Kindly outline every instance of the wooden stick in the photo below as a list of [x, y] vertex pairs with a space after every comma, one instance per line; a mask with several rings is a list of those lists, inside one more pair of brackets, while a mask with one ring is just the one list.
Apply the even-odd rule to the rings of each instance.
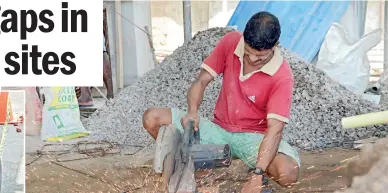
[[149, 26], [145, 26], [145, 31], [147, 32], [147, 36], [148, 38], [149, 44], [151, 51], [151, 52], [155, 66], [159, 63], [157, 61], [156, 59], [155, 50], [153, 46], [153, 42], [150, 31], [148, 27]]

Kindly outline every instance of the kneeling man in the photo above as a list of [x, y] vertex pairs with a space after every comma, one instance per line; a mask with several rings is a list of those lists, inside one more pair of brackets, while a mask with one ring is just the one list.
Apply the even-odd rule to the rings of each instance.
[[[201, 144], [230, 144], [232, 155], [242, 160], [253, 170], [248, 181], [243, 187], [242, 192], [260, 192], [263, 174], [267, 174], [283, 186], [288, 186], [297, 181], [299, 172], [300, 161], [297, 151], [282, 139], [283, 126], [289, 122], [294, 80], [292, 72], [288, 63], [281, 55], [277, 47], [281, 31], [277, 17], [267, 12], [258, 12], [250, 18], [243, 33], [237, 32], [227, 33], [218, 43], [210, 55], [204, 60], [200, 74], [190, 88], [187, 95], [188, 107], [188, 113], [178, 109], [164, 108], [150, 108], [144, 113], [143, 122], [144, 127], [156, 140], [160, 126], [174, 124], [183, 133], [182, 125], [186, 125], [189, 120], [194, 120], [196, 129], [200, 129]], [[198, 116], [198, 110], [203, 98], [205, 88], [219, 74], [223, 75], [222, 87], [216, 104], [213, 121]]]

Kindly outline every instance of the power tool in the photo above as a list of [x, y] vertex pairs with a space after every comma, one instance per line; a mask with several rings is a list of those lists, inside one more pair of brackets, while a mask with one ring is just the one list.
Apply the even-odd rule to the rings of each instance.
[[222, 167], [229, 167], [232, 161], [231, 150], [229, 144], [200, 144], [200, 128], [198, 131], [194, 131], [194, 121], [189, 119], [187, 126], [184, 130], [183, 135], [174, 127], [166, 127], [160, 129], [156, 143], [156, 148], [154, 162], [154, 169], [156, 173], [162, 173], [165, 182], [168, 187], [168, 193], [185, 192], [196, 192], [196, 183], [194, 173], [196, 170], [217, 168]]

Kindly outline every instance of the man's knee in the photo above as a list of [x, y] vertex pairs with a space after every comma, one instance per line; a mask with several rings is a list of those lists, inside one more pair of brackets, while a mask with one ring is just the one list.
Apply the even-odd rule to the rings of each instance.
[[155, 125], [158, 118], [158, 116], [156, 112], [156, 109], [154, 108], [149, 108], [144, 112], [143, 116], [143, 120], [142, 118], [143, 125], [145, 129], [152, 128], [153, 125]]
[[297, 164], [292, 163], [288, 163], [286, 164], [279, 164], [277, 168], [277, 173], [279, 174], [278, 179], [279, 184], [284, 187], [290, 186], [294, 183], [296, 183], [299, 177], [299, 168]]
[[142, 123], [143, 121], [143, 127], [147, 130], [154, 128], [154, 127], [163, 125], [168, 124], [171, 122], [171, 110], [168, 108], [149, 108], [145, 112], [144, 111]]

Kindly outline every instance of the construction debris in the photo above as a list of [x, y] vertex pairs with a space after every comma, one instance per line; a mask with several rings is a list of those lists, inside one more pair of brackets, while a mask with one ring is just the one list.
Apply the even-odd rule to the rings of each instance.
[[359, 158], [350, 161], [347, 167], [347, 178], [351, 184], [350, 188], [349, 188], [344, 191], [338, 191], [335, 193], [376, 193], [385, 192], [388, 188], [388, 138], [383, 138], [385, 139], [380, 139], [373, 145], [370, 144], [363, 147], [361, 152]]
[[385, 156], [376, 162], [367, 174], [363, 176], [358, 176], [354, 178], [354, 182], [351, 187], [342, 192], [336, 192], [339, 193], [381, 193], [386, 191], [388, 187], [388, 163], [388, 156]]
[[385, 139], [381, 139], [377, 140], [374, 144], [364, 144], [361, 148], [360, 156], [358, 158], [353, 160], [348, 163], [347, 170], [347, 176], [350, 183], [352, 183], [352, 181], [353, 177], [357, 176], [361, 176], [367, 174], [375, 163], [383, 157], [388, 155], [388, 138], [383, 138]]
[[[91, 138], [95, 140], [107, 140], [125, 144], [144, 145], [150, 149], [154, 148], [154, 141], [143, 128], [142, 121], [142, 116], [145, 110], [150, 107], [174, 107], [187, 110], [186, 96], [188, 88], [199, 72], [201, 63], [211, 52], [223, 35], [234, 30], [230, 28], [213, 28], [198, 33], [193, 39], [176, 50], [154, 69], [145, 74], [134, 84], [125, 88], [111, 101], [92, 115], [85, 125], [88, 130], [92, 131]], [[289, 62], [294, 74], [295, 80], [291, 123], [287, 125], [283, 137], [291, 144], [306, 150], [343, 146], [348, 144], [352, 147], [353, 141], [374, 136], [383, 137], [387, 135], [387, 125], [381, 125], [363, 128], [345, 130], [341, 129], [341, 118], [384, 110], [381, 106], [376, 105], [357, 96], [330, 78], [322, 71], [281, 47], [282, 54]], [[221, 76], [209, 85], [205, 92], [204, 99], [200, 109], [200, 115], [212, 119], [213, 111], [221, 85]]]

